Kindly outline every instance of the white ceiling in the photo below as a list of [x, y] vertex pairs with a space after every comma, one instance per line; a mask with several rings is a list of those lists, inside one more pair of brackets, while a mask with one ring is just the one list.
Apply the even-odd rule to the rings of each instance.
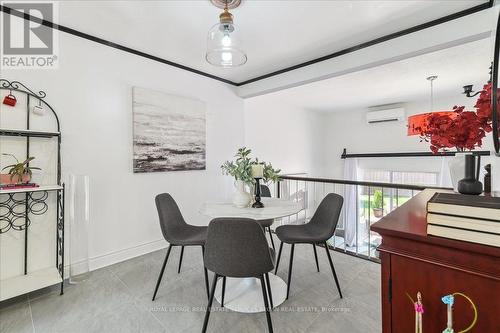
[[242, 5], [233, 11], [235, 23], [239, 28], [248, 57], [248, 63], [242, 67], [230, 69], [216, 68], [206, 63], [204, 58], [207, 32], [217, 21], [220, 10], [210, 4], [209, 0], [172, 1], [61, 1], [59, 7], [59, 23], [68, 27], [218, 76], [234, 81], [239, 82], [325, 55], [395, 32], [426, 22], [487, 2], [486, 0], [456, 0], [342, 1], [333, 0], [311, 1], [298, 1], [243, 0]]
[[492, 39], [488, 38], [454, 47], [377, 67], [273, 93], [255, 98], [264, 98], [271, 105], [275, 103], [322, 112], [333, 112], [357, 110], [365, 110], [370, 107], [389, 104], [419, 101], [430, 99], [430, 86], [426, 78], [431, 75], [439, 75], [434, 84], [434, 91], [435, 99], [452, 97], [459, 99], [464, 85], [473, 84], [477, 92], [489, 78], [489, 68], [493, 52]]

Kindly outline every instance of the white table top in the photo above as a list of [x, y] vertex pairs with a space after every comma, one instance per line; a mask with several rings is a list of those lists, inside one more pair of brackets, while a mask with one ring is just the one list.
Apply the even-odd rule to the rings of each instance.
[[231, 203], [212, 203], [208, 202], [203, 205], [200, 210], [201, 214], [211, 217], [211, 218], [224, 217], [249, 218], [259, 220], [275, 219], [292, 215], [300, 212], [303, 208], [301, 204], [288, 200], [273, 198], [262, 198], [261, 200], [264, 205], [264, 208], [237, 208]]

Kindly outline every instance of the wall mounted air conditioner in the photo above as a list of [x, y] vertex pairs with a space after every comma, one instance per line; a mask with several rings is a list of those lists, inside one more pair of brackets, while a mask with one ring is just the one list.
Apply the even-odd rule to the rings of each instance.
[[405, 108], [392, 108], [390, 109], [385, 109], [374, 111], [368, 111], [366, 117], [368, 124], [373, 124], [377, 123], [390, 122], [401, 121], [405, 119]]

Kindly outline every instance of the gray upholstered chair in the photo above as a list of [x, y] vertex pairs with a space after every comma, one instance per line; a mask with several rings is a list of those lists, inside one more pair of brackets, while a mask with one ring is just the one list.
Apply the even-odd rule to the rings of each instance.
[[[181, 246], [181, 254], [179, 263], [178, 274], [180, 271], [184, 249], [184, 246], [201, 246], [202, 252], [203, 254], [207, 232], [207, 226], [195, 226], [187, 224], [184, 219], [175, 201], [170, 194], [164, 193], [156, 196], [155, 200], [162, 232], [165, 239], [169, 244], [168, 248], [157, 282], [152, 300], [154, 301], [172, 248], [174, 246]], [[208, 298], [208, 276], [206, 268], [204, 268], [205, 282]]]
[[[264, 231], [268, 230], [272, 247], [275, 251], [275, 246], [272, 234], [270, 227], [274, 222], [274, 219], [269, 219], [267, 220], [259, 220], [258, 222], [264, 229]], [[271, 193], [269, 187], [266, 185], [260, 185], [261, 191], [261, 197], [271, 197]]]
[[274, 251], [269, 247], [266, 239], [264, 230], [255, 220], [239, 218], [216, 218], [209, 223], [208, 232], [204, 257], [205, 267], [215, 273], [210, 292], [210, 295], [205, 317], [202, 332], [206, 332], [210, 313], [218, 278], [223, 277], [223, 285], [222, 296], [225, 292], [225, 277], [240, 278], [256, 277], [260, 279], [269, 332], [273, 332], [270, 311], [267, 294], [268, 292], [272, 303], [272, 297], [268, 274], [274, 267]]
[[261, 191], [261, 197], [271, 197], [271, 193], [269, 187], [266, 185], [262, 184], [260, 185]]
[[281, 242], [280, 246], [275, 270], [275, 274], [277, 272], [283, 246], [283, 243], [291, 244], [291, 250], [288, 274], [287, 293], [287, 300], [288, 298], [290, 289], [294, 250], [294, 245], [300, 243], [313, 244], [318, 272], [319, 269], [315, 244], [323, 244], [325, 248], [336, 285], [341, 299], [342, 295], [339, 283], [331, 257], [327, 242], [334, 234], [342, 208], [343, 202], [343, 197], [334, 193], [329, 193], [322, 201], [311, 219], [308, 223], [301, 225], [288, 225], [280, 226], [276, 229], [276, 233]]

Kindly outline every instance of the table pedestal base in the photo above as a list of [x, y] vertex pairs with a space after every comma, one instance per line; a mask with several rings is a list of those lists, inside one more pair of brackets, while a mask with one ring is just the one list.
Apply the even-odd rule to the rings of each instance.
[[[264, 312], [265, 309], [260, 280], [256, 278], [227, 278], [224, 303], [224, 307], [237, 312], [250, 313]], [[273, 301], [273, 306], [276, 307], [284, 302], [286, 298], [286, 293], [287, 285], [281, 278], [273, 274], [269, 273], [269, 277]], [[222, 298], [222, 277], [217, 284], [215, 295], [216, 300], [220, 303]]]

